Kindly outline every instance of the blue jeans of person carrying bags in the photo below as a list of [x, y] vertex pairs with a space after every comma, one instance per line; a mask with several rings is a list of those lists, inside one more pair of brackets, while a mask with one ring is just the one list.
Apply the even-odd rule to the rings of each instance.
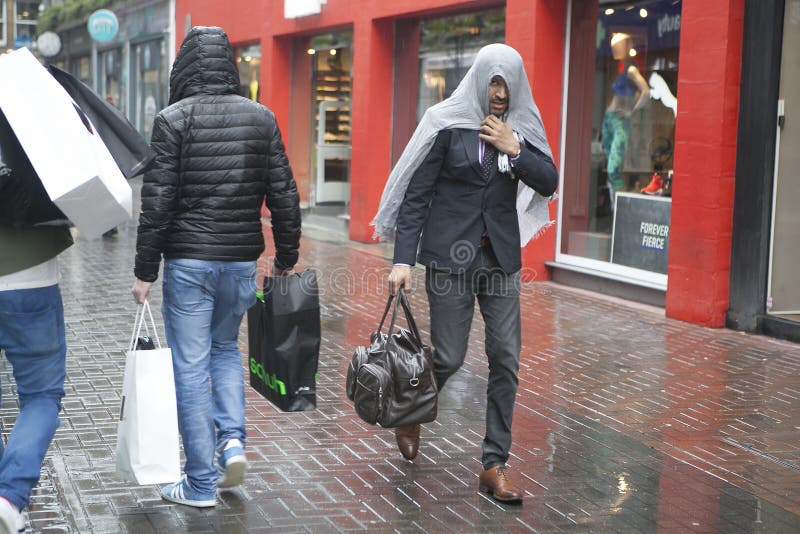
[[244, 373], [241, 354], [237, 346], [238, 334], [243, 315], [256, 301], [256, 262], [230, 262], [187, 259], [169, 259], [165, 261], [163, 281], [163, 314], [168, 345], [172, 351], [179, 425], [186, 460], [184, 471], [192, 487], [203, 493], [215, 492], [219, 472], [214, 464], [215, 452], [221, 449], [228, 440], [236, 438], [245, 443]]
[[0, 345], [12, 367], [19, 397], [20, 411], [4, 450], [0, 444], [0, 495], [20, 509], [28, 505], [31, 490], [38, 482], [43, 459], [60, 423], [58, 416], [64, 391], [66, 367], [66, 348], [63, 304], [58, 284], [40, 288], [0, 291]]

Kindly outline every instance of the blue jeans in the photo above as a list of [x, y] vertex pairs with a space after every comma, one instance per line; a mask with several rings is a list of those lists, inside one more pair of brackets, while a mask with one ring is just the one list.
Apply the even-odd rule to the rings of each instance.
[[179, 427], [186, 459], [184, 471], [193, 488], [202, 492], [215, 492], [218, 472], [214, 465], [215, 450], [221, 448], [230, 438], [245, 440], [245, 410], [242, 356], [237, 346], [239, 328], [244, 314], [256, 301], [256, 262], [229, 262], [188, 259], [169, 259], [165, 261], [163, 281], [163, 310], [167, 341], [172, 353], [175, 379]]
[[66, 348], [63, 305], [58, 284], [42, 288], [0, 291], [0, 344], [13, 368], [13, 373], [17, 386], [20, 409], [17, 419], [0, 459], [0, 495], [21, 509], [28, 505], [31, 490], [38, 483], [42, 462], [60, 422], [58, 416], [64, 391], [66, 364]]

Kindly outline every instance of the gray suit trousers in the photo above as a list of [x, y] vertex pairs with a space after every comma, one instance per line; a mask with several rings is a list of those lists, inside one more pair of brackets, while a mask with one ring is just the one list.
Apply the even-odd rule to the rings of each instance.
[[490, 246], [473, 248], [474, 260], [464, 274], [455, 274], [428, 266], [426, 273], [426, 289], [430, 305], [431, 340], [434, 350], [434, 365], [438, 387], [441, 390], [448, 378], [460, 368], [466, 354], [476, 295], [485, 324], [485, 347], [489, 368], [486, 413], [486, 430], [482, 448], [482, 462], [485, 469], [507, 462], [511, 443], [511, 426], [518, 381], [519, 359], [521, 348], [520, 307], [520, 281], [519, 272], [509, 275], [502, 271]]

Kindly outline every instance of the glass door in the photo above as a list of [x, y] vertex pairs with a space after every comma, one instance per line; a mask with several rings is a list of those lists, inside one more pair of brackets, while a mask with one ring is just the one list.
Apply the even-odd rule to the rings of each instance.
[[346, 142], [336, 140], [336, 134], [340, 127], [340, 117], [346, 114], [349, 120], [350, 110], [350, 103], [345, 101], [322, 101], [318, 108], [316, 179], [317, 183], [317, 203], [332, 202], [347, 202], [349, 198], [349, 175], [350, 157], [349, 130]]
[[113, 48], [115, 49], [105, 50], [98, 53], [98, 93], [110, 103], [118, 108], [122, 110], [125, 106], [124, 85], [122, 81], [122, 48]]
[[155, 116], [166, 104], [166, 81], [168, 77], [166, 71], [166, 52], [164, 39], [160, 38], [133, 45], [131, 66], [132, 70], [133, 121], [136, 128], [145, 138], [149, 142], [152, 131], [152, 127]]
[[348, 32], [314, 36], [308, 53], [313, 55], [312, 66], [312, 110], [316, 113], [312, 131], [316, 156], [313, 160], [316, 179], [316, 204], [332, 204], [348, 206], [350, 192], [349, 183], [351, 132], [350, 127], [351, 107], [352, 35]]
[[772, 239], [771, 248], [769, 289], [766, 306], [768, 313], [800, 322], [800, 286], [797, 282], [796, 268], [800, 261], [800, 212], [797, 208], [800, 203], [800, 153], [797, 149], [800, 145], [800, 0], [787, 0], [785, 9], [779, 104], [778, 109], [779, 119], [777, 137], [776, 164], [773, 204]]

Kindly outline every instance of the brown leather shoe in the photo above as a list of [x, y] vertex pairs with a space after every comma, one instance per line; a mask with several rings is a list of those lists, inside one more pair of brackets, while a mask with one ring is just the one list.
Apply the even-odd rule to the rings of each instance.
[[521, 504], [523, 496], [521, 492], [514, 486], [509, 477], [508, 468], [504, 465], [498, 465], [486, 470], [482, 470], [479, 481], [479, 490], [489, 494], [497, 501], [508, 504]]
[[413, 460], [417, 455], [419, 446], [421, 425], [417, 424], [408, 426], [398, 427], [395, 430], [396, 441], [399, 449], [404, 458], [408, 460]]

